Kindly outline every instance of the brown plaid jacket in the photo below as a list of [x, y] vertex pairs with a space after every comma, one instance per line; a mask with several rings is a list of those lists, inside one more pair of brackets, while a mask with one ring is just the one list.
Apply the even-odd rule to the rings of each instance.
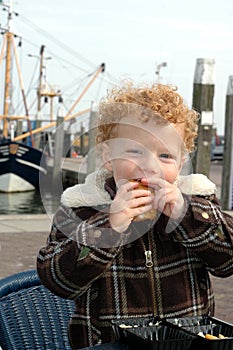
[[[42, 283], [54, 293], [64, 298], [74, 299], [76, 306], [76, 311], [69, 325], [69, 332], [72, 348], [77, 349], [113, 341], [114, 337], [111, 325], [111, 319], [123, 319], [129, 317], [146, 317], [158, 315], [162, 317], [176, 317], [192, 315], [214, 315], [214, 300], [209, 277], [209, 273], [221, 277], [230, 276], [233, 272], [233, 217], [221, 211], [217, 200], [214, 194], [203, 195], [193, 195], [188, 200], [186, 195], [187, 211], [181, 222], [174, 224], [172, 229], [167, 232], [166, 228], [169, 224], [169, 219], [162, 215], [152, 225], [148, 222], [131, 224], [129, 230], [123, 234], [119, 234], [111, 229], [108, 219], [108, 203], [98, 205], [80, 206], [80, 197], [77, 206], [72, 202], [77, 195], [76, 186], [67, 190], [69, 195], [73, 193], [71, 204], [63, 199], [67, 196], [65, 190], [61, 205], [54, 217], [51, 232], [48, 239], [47, 245], [40, 250], [37, 261], [38, 272]], [[104, 187], [110, 198], [114, 198], [114, 186], [108, 180]], [[153, 266], [146, 266], [145, 251], [152, 253]]]

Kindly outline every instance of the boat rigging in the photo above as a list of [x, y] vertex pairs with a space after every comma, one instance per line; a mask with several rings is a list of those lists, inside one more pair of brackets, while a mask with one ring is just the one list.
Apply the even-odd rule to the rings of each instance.
[[[0, 58], [0, 67], [2, 66], [5, 57], [5, 69], [4, 84], [3, 112], [0, 116], [0, 120], [2, 123], [2, 130], [0, 130], [0, 191], [5, 192], [19, 192], [39, 189], [39, 179], [41, 174], [47, 175], [47, 164], [46, 157], [43, 156], [43, 145], [40, 141], [44, 131], [52, 128], [56, 128], [56, 121], [53, 117], [53, 101], [54, 97], [58, 97], [59, 104], [63, 102], [61, 90], [49, 88], [43, 83], [42, 74], [43, 76], [44, 45], [41, 46], [40, 53], [40, 61], [39, 82], [37, 90], [37, 109], [33, 120], [30, 119], [23, 79], [20, 67], [15, 41], [17, 36], [14, 32], [12, 23], [13, 17], [12, 0], [0, 3], [8, 13], [7, 24], [6, 28], [0, 28], [3, 35], [3, 40]], [[11, 114], [12, 104], [12, 89], [13, 61], [15, 62], [24, 108], [24, 115]], [[91, 110], [87, 107], [81, 111], [75, 112], [75, 108], [100, 73], [105, 72], [105, 65], [103, 62], [94, 73], [87, 85], [66, 113], [64, 120], [69, 121]], [[41, 98], [46, 98], [50, 100], [50, 120], [42, 125], [41, 112]], [[27, 131], [23, 133], [22, 122], [27, 121]], [[39, 136], [34, 139], [35, 135]]]

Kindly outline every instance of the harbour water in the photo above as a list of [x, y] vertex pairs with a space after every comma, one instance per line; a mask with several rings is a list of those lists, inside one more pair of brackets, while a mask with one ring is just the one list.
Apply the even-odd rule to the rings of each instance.
[[8, 215], [31, 214], [45, 214], [43, 213], [51, 214], [55, 212], [59, 204], [59, 198], [55, 196], [55, 195], [48, 191], [42, 194], [38, 191], [28, 191], [30, 192], [8, 193], [0, 193], [0, 215]]
[[[59, 206], [61, 193], [68, 187], [75, 184], [80, 181], [84, 181], [79, 177], [83, 175], [77, 175], [74, 179], [70, 179], [67, 174], [63, 183], [61, 178], [58, 186], [54, 188], [54, 187], [51, 181], [50, 177], [45, 181], [40, 183], [40, 190], [36, 191], [20, 192], [10, 193], [6, 193], [0, 192], [0, 215], [9, 215], [32, 214], [54, 214], [58, 207]], [[77, 166], [75, 161], [70, 161], [71, 165], [70, 166], [72, 175], [74, 173], [73, 169], [77, 170]], [[79, 163], [81, 161], [78, 159]]]
[[11, 193], [0, 193], [0, 215], [8, 215], [29, 214], [40, 214], [45, 213], [45, 211], [39, 191], [29, 191], [31, 192]]

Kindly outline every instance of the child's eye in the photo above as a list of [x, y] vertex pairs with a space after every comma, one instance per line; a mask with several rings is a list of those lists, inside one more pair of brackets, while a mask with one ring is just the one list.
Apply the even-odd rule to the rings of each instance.
[[173, 156], [171, 154], [167, 153], [162, 153], [161, 155], [160, 153], [160, 158], [171, 159], [173, 159]]
[[134, 154], [142, 154], [142, 151], [138, 149], [129, 149], [125, 152], [127, 153]]

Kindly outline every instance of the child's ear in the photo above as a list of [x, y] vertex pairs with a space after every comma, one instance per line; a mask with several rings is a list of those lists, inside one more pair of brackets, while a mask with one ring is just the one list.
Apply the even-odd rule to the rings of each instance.
[[108, 145], [105, 143], [102, 144], [103, 152], [102, 154], [104, 162], [104, 166], [107, 170], [112, 171], [112, 167], [110, 153], [109, 145]]

